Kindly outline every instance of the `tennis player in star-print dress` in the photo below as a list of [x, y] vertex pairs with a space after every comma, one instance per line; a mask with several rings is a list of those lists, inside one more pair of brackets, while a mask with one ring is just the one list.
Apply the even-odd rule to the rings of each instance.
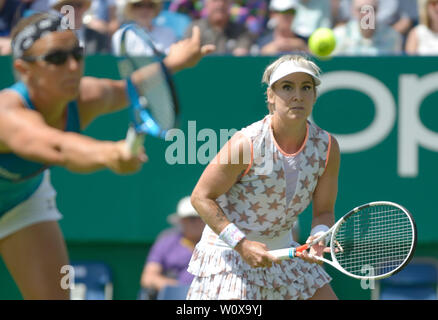
[[317, 86], [321, 83], [319, 66], [303, 57], [296, 55], [286, 55], [278, 59], [266, 68], [263, 78], [268, 87], [266, 92], [269, 112], [267, 116], [236, 133], [220, 151], [204, 171], [191, 196], [193, 205], [206, 223], [202, 238], [195, 249], [188, 269], [195, 277], [187, 295], [187, 299], [338, 299], [330, 286], [331, 278], [314, 257], [328, 251], [323, 241], [312, 247], [309, 253], [303, 253], [299, 258], [280, 261], [267, 251], [299, 245], [293, 241], [291, 230], [299, 215], [313, 202], [312, 228], [308, 241], [327, 230], [334, 224], [334, 207], [337, 194], [340, 159], [339, 146], [335, 138], [308, 120], [317, 98]]

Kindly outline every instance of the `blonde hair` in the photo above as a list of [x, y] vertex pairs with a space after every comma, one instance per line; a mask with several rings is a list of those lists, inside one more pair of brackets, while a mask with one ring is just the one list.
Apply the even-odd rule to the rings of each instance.
[[[286, 61], [291, 61], [295, 62], [299, 66], [308, 70], [319, 78], [321, 73], [321, 70], [315, 63], [305, 56], [299, 55], [288, 54], [282, 56], [266, 67], [261, 81], [269, 86], [270, 80], [272, 75], [279, 65]], [[269, 112], [273, 114], [273, 106], [267, 101]], [[317, 94], [316, 84], [313, 77], [311, 77], [314, 85], [315, 95]]]
[[431, 23], [428, 11], [428, 7], [430, 0], [418, 0], [418, 10], [420, 23], [426, 26], [430, 29], [431, 27]]

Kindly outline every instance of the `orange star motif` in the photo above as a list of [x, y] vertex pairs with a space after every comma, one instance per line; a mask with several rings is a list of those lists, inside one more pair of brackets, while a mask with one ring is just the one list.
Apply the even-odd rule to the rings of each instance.
[[292, 203], [293, 205], [298, 204], [300, 204], [302, 200], [301, 197], [302, 196], [297, 195], [293, 198]]
[[300, 181], [301, 185], [301, 187], [307, 189], [309, 187], [310, 181], [306, 175], [305, 179]]
[[243, 192], [244, 191], [240, 191], [238, 194], [238, 199], [243, 202], [244, 202], [248, 199]]
[[248, 218], [249, 220], [249, 216], [245, 214], [247, 213], [244, 212], [240, 214], [239, 215], [239, 220], [240, 222], [244, 222], [249, 223]]
[[312, 167], [314, 166], [317, 161], [315, 157], [315, 154], [312, 154], [311, 157], [306, 157], [307, 163], [308, 164]]
[[286, 194], [286, 192], [284, 188], [283, 190], [280, 194], [279, 192], [280, 198], [279, 199], [281, 200], [285, 198]]
[[269, 221], [266, 218], [267, 214], [262, 214], [264, 215], [257, 215], [257, 218], [255, 222], [257, 222], [261, 225], [262, 225], [267, 221]]
[[326, 161], [322, 158], [320, 158], [319, 161], [319, 167], [321, 168], [325, 168], [325, 165]]
[[252, 183], [249, 183], [249, 185], [245, 186], [246, 193], [250, 193], [254, 195], [255, 195], [254, 189], [255, 191], [256, 187], [253, 186]]
[[225, 206], [225, 207], [229, 213], [231, 213], [237, 210], [235, 208], [236, 204], [232, 204], [231, 202], [228, 202], [227, 206]]
[[319, 143], [321, 139], [317, 137], [313, 137], [309, 139], [313, 142], [313, 143], [316, 149], [317, 147], [318, 149], [318, 143]]
[[281, 168], [278, 172], [277, 170], [277, 179], [283, 179], [284, 177], [284, 172]]
[[277, 210], [279, 205], [281, 205], [275, 200], [272, 202], [267, 204], [269, 204], [269, 210]]
[[259, 203], [259, 202], [254, 203], [254, 204], [250, 202], [250, 210], [256, 213], [257, 213], [260, 208], [262, 208]]
[[279, 217], [278, 217], [271, 223], [274, 225], [279, 225], [281, 223], [282, 219]]
[[268, 236], [270, 235], [272, 231], [270, 229], [266, 229], [262, 231], [260, 231], [260, 235], [263, 236]]
[[275, 193], [275, 185], [271, 187], [269, 187], [269, 188], [265, 186], [265, 193], [268, 197], [272, 197], [270, 196]]

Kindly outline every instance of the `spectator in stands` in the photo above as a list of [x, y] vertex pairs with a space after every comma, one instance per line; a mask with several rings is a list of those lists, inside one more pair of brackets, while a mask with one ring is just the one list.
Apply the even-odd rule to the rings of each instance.
[[[417, 1], [413, 0], [384, 0], [386, 1], [380, 0], [378, 2], [379, 10], [376, 18], [378, 24], [385, 24], [391, 26], [405, 38], [412, 27], [417, 23], [418, 17], [417, 5]], [[339, 12], [351, 12], [351, 1], [347, 0], [334, 0], [340, 2]]]
[[367, 55], [400, 54], [402, 51], [402, 36], [390, 26], [377, 22], [374, 17], [376, 16], [378, 8], [378, 0], [353, 0], [352, 8], [352, 18], [347, 24], [334, 28], [337, 44], [333, 55]]
[[270, 11], [270, 16], [269, 25], [273, 25], [273, 29], [268, 33], [260, 38], [257, 44], [260, 48], [260, 54], [265, 55], [273, 55], [284, 54], [292, 52], [307, 51], [307, 45], [305, 41], [294, 33], [291, 29], [291, 27], [295, 17], [298, 4], [298, 0], [272, 0], [269, 7]]
[[[177, 37], [171, 28], [154, 25], [153, 22], [154, 18], [157, 17], [161, 10], [162, 6], [162, 0], [128, 0], [124, 9], [124, 20], [134, 22], [145, 29], [151, 37], [154, 46], [157, 50], [166, 54], [169, 52], [171, 45], [177, 41]], [[148, 44], [141, 40], [131, 31], [127, 31], [126, 38], [126, 48], [131, 55], [148, 56], [154, 55], [154, 50]], [[112, 49], [114, 54], [120, 55], [120, 40], [125, 27], [123, 26], [115, 32], [112, 38]]]
[[406, 53], [413, 55], [438, 55], [438, 0], [419, 0], [419, 14], [420, 24], [411, 30], [408, 36], [406, 44]]
[[56, 11], [61, 12], [62, 7], [66, 5], [70, 5], [74, 8], [75, 20], [75, 27], [76, 33], [81, 45], [84, 46], [86, 54], [108, 53], [110, 48], [109, 43], [109, 39], [106, 35], [92, 29], [83, 23], [83, 17], [85, 12], [89, 9], [91, 4], [91, 0], [50, 0], [50, 7]]
[[417, 21], [418, 19], [418, 14], [416, 1], [396, 0], [384, 0], [386, 1], [379, 0], [379, 12], [377, 18], [378, 23], [383, 23], [391, 26], [404, 37], [406, 37], [408, 33]]
[[202, 13], [204, 6], [204, 0], [173, 0], [169, 6], [169, 10], [172, 11], [182, 13], [187, 15], [191, 17], [191, 19], [196, 20], [202, 18]]
[[[266, 22], [268, 2], [267, 0], [234, 0], [231, 5], [230, 12], [230, 21], [240, 24], [245, 24], [249, 32], [256, 37], [260, 35], [264, 31]], [[207, 17], [207, 15], [203, 0], [173, 0], [169, 7], [169, 10], [182, 13], [188, 15], [194, 20]]]
[[230, 12], [232, 1], [230, 0], [205, 0], [206, 17], [193, 21], [185, 37], [190, 37], [192, 26], [196, 25], [200, 27], [201, 31], [201, 42], [203, 45], [208, 44], [214, 44], [216, 47], [216, 53], [221, 54], [231, 54], [237, 56], [241, 56], [249, 54], [252, 45], [254, 40], [245, 25], [236, 23], [230, 20]]
[[158, 292], [167, 285], [190, 284], [194, 276], [187, 272], [187, 268], [195, 246], [200, 239], [205, 225], [191, 204], [190, 197], [185, 197], [179, 201], [177, 208], [177, 212], [168, 217], [168, 221], [177, 228], [166, 230], [160, 234], [150, 251], [141, 277], [141, 289], [139, 299], [146, 300], [155, 299]]
[[115, 0], [93, 0], [90, 8], [84, 18], [86, 24], [91, 28], [99, 32], [104, 34], [111, 35], [121, 26], [117, 17], [117, 10]]
[[21, 12], [19, 12], [20, 8], [20, 0], [0, 0], [0, 55], [6, 55], [10, 54], [11, 41], [9, 36], [15, 21], [21, 16]]
[[332, 5], [331, 1], [327, 0], [323, 1], [319, 0], [299, 0], [296, 16], [293, 23], [292, 28], [295, 34], [307, 38], [318, 28], [325, 27], [332, 28], [332, 11], [331, 9]]
[[260, 35], [264, 31], [268, 12], [268, 5], [266, 0], [234, 0], [231, 7], [230, 20], [236, 23], [241, 24], [245, 24], [249, 32], [256, 37]]

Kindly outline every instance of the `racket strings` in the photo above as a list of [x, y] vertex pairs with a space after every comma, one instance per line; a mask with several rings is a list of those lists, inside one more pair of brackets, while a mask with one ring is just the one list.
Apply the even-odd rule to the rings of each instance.
[[137, 85], [137, 89], [140, 103], [132, 105], [134, 118], [133, 120], [137, 128], [143, 131], [151, 133], [147, 129], [150, 125], [150, 117], [152, 117], [154, 122], [159, 126], [160, 130], [165, 131], [175, 127], [178, 108], [176, 98], [174, 98], [173, 90], [167, 76], [161, 66], [157, 64], [157, 59], [153, 57], [135, 57], [125, 56], [119, 59], [119, 70], [122, 78], [127, 78], [135, 71], [139, 69], [143, 66], [155, 64], [157, 68], [149, 68], [147, 77], [145, 76], [143, 81]]
[[380, 205], [376, 206], [371, 206], [349, 216], [339, 228], [334, 238], [336, 246], [342, 248], [342, 250], [336, 250], [334, 254], [336, 259], [341, 267], [351, 274], [359, 276], [380, 276], [391, 272], [401, 266], [410, 255], [414, 241], [414, 233], [411, 220], [407, 214], [400, 208], [388, 205]]

